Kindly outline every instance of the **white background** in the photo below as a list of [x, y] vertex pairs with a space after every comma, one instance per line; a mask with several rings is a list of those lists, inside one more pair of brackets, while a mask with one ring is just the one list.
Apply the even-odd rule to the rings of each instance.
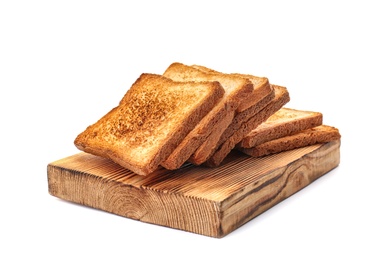
[[[0, 67], [1, 155], [0, 218], [0, 259], [90, 259], [182, 259], [203, 257], [217, 259], [235, 258], [290, 259], [390, 259], [389, 245], [390, 237], [389, 190], [390, 174], [388, 165], [389, 147], [387, 123], [389, 116], [388, 94], [390, 65], [389, 10], [384, 1], [275, 1], [143, 1], [139, 3], [128, 1], [0, 1]], [[318, 111], [324, 113], [324, 123], [338, 127], [342, 135], [341, 162], [339, 167], [288, 199], [269, 210], [222, 239], [217, 239], [140, 222], [63, 201], [48, 194], [46, 167], [48, 163], [79, 152], [72, 143], [76, 135], [116, 105], [126, 91], [142, 72], [162, 73], [168, 65], [176, 61], [188, 64], [199, 64], [224, 72], [239, 72], [269, 77], [270, 82], [288, 87], [291, 98], [288, 107]]]

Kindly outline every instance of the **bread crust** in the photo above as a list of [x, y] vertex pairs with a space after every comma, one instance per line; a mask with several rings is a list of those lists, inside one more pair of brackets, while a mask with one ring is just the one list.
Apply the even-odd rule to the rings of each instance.
[[266, 77], [259, 77], [247, 74], [233, 73], [228, 74], [213, 70], [204, 66], [196, 65], [190, 66], [214, 75], [232, 75], [250, 80], [253, 85], [253, 92], [239, 104], [235, 111], [234, 118], [228, 126], [223, 125], [224, 131], [222, 132], [214, 133], [207, 138], [194, 152], [190, 157], [188, 161], [196, 165], [199, 165], [205, 162], [215, 152], [219, 145], [225, 141], [228, 136], [227, 133], [231, 136], [231, 131], [233, 131], [246, 120], [258, 112], [274, 98], [274, 92], [273, 88]]
[[250, 148], [237, 148], [242, 152], [250, 156], [255, 157], [260, 157], [272, 154], [290, 150], [311, 145], [328, 142], [336, 140], [340, 140], [341, 136], [338, 129], [334, 127], [326, 125], [321, 125], [313, 128], [307, 129], [291, 135], [283, 137], [268, 141], [254, 147]]
[[217, 74], [211, 74], [181, 63], [172, 63], [166, 70], [163, 75], [177, 81], [209, 81], [219, 81], [226, 92], [218, 104], [211, 110], [209, 114], [202, 119], [199, 123], [183, 140], [169, 156], [168, 158], [161, 163], [162, 167], [173, 170], [180, 168], [190, 157], [202, 143], [204, 143], [211, 134], [213, 134], [209, 141], [212, 141], [220, 136], [226, 128], [226, 123], [237, 108], [241, 102], [253, 92], [253, 84], [247, 79], [237, 76]]
[[193, 67], [208, 73], [220, 74], [224, 74], [236, 76], [241, 77], [247, 79], [251, 81], [253, 85], [253, 90], [250, 96], [249, 96], [237, 107], [236, 111], [241, 112], [255, 105], [260, 101], [271, 94], [273, 91], [271, 84], [269, 82], [268, 78], [264, 77], [260, 77], [248, 74], [236, 73], [223, 73], [209, 68], [204, 66], [198, 65], [190, 65]]
[[189, 159], [189, 163], [190, 162], [196, 165], [200, 165], [208, 160], [217, 149], [222, 144], [236, 131], [238, 131], [244, 122], [258, 113], [275, 98], [275, 93], [272, 87], [272, 91], [269, 93], [258, 102], [247, 109], [243, 111], [239, 112], [235, 112], [234, 118], [226, 128], [224, 132], [220, 135], [218, 139], [211, 143], [205, 142], [195, 151]]
[[275, 96], [273, 100], [267, 105], [258, 113], [246, 121], [242, 123], [240, 127], [229, 136], [218, 148], [211, 156], [203, 165], [210, 167], [216, 167], [220, 165], [223, 160], [236, 145], [238, 143], [252, 130], [257, 126], [268, 119], [272, 115], [290, 101], [290, 97], [287, 88], [283, 87], [284, 86], [273, 85], [275, 92]]
[[246, 148], [250, 148], [271, 140], [294, 134], [300, 131], [318, 126], [322, 124], [323, 117], [322, 113], [313, 111], [307, 111], [288, 108], [282, 108], [267, 119], [264, 123], [260, 124], [246, 136], [243, 139], [238, 145], [238, 147]]

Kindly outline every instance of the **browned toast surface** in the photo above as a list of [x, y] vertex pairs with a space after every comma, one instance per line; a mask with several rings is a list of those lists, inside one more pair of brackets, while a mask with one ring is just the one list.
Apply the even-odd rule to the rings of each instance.
[[239, 104], [253, 92], [253, 84], [247, 79], [237, 76], [221, 74], [208, 73], [187, 65], [179, 63], [172, 63], [166, 70], [163, 75], [177, 81], [182, 81], [186, 82], [191, 81], [218, 81], [224, 89], [225, 93], [221, 100], [188, 134], [184, 139], [161, 165], [168, 169], [176, 169], [185, 163], [201, 144], [205, 142], [210, 135], [216, 136], [220, 136], [226, 128], [228, 124], [227, 121], [232, 119], [232, 114], [234, 114]]
[[89, 126], [75, 138], [74, 143], [77, 148], [85, 152], [108, 158], [137, 174], [147, 175], [161, 167], [171, 170], [179, 169], [185, 162], [212, 167], [218, 167], [234, 148], [249, 155], [258, 157], [317, 143], [332, 141], [341, 137], [338, 128], [322, 125], [322, 114], [318, 112], [298, 110], [284, 107], [291, 99], [286, 87], [270, 84], [268, 78], [238, 73], [224, 73], [199, 65], [187, 65], [174, 61], [162, 75], [143, 73], [132, 85], [120, 101], [119, 104], [93, 124]]
[[157, 169], [160, 163], [167, 158], [183, 139], [216, 104], [220, 101], [224, 94], [224, 90], [218, 82], [176, 82], [160, 75], [146, 74], [141, 75], [123, 97], [118, 106], [114, 108], [95, 123], [89, 126], [77, 136], [74, 142], [77, 148], [83, 151], [108, 158], [138, 174], [146, 175]]
[[[272, 86], [272, 92], [268, 93], [269, 94], [255, 104], [243, 111], [235, 113], [233, 118], [230, 123], [222, 134], [217, 137], [219, 138], [210, 143], [204, 142], [193, 154], [188, 160], [194, 164], [199, 165], [207, 161], [220, 145], [224, 143], [227, 139], [235, 133], [235, 131], [240, 131], [240, 128], [247, 126], [244, 123], [252, 117], [257, 114], [271, 102], [275, 97], [275, 92]], [[249, 129], [244, 130], [249, 132]]]
[[243, 139], [238, 145], [239, 146], [245, 148], [249, 148], [271, 140], [286, 136], [291, 135], [300, 131], [314, 127], [322, 124], [323, 115], [319, 112], [311, 111], [300, 110], [288, 108], [283, 107], [278, 111], [272, 115], [264, 122], [260, 124], [246, 136]]
[[194, 164], [199, 165], [205, 162], [218, 147], [222, 143], [225, 141], [228, 136], [227, 133], [231, 133], [229, 135], [246, 120], [256, 114], [268, 104], [274, 97], [274, 89], [269, 83], [268, 78], [255, 76], [254, 75], [235, 73], [227, 74], [202, 66], [196, 65], [192, 65], [192, 67], [202, 70], [202, 71], [216, 75], [232, 75], [244, 78], [250, 80], [254, 86], [253, 91], [249, 96], [242, 101], [235, 111], [234, 118], [228, 126], [223, 125], [226, 130], [222, 133], [214, 133], [207, 138], [194, 152], [188, 160], [189, 161]]
[[[236, 145], [238, 143], [252, 130], [257, 126], [268, 119], [272, 115], [290, 101], [289, 93], [286, 87], [275, 85], [273, 85], [275, 92], [275, 96], [273, 100], [268, 104], [259, 112], [245, 121], [235, 130], [228, 133], [226, 138], [223, 138], [224, 142], [219, 145], [217, 149], [204, 164], [210, 167], [216, 167], [220, 165], [223, 160]], [[224, 133], [222, 136], [226, 135]]]
[[[247, 79], [251, 81], [253, 85], [253, 92], [237, 107], [237, 112], [241, 112], [256, 104], [265, 98], [270, 95], [273, 90], [269, 82], [268, 78], [264, 77], [260, 77], [248, 74], [236, 73], [231, 73], [227, 75], [232, 75], [241, 77]], [[223, 73], [209, 68], [204, 66], [198, 65], [192, 65], [192, 67], [196, 68], [209, 73], [220, 74], [226, 74], [228, 73]]]

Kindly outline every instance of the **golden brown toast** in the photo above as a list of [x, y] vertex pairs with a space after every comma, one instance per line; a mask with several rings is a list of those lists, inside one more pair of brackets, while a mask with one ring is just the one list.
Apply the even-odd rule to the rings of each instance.
[[[242, 122], [256, 114], [268, 104], [274, 97], [274, 90], [266, 77], [259, 77], [247, 74], [232, 73], [226, 75], [232, 75], [244, 78], [250, 80], [254, 87], [253, 91], [237, 108], [234, 115], [229, 115], [234, 117], [230, 124], [226, 127], [224, 124], [225, 132], [224, 130], [225, 137], [227, 129], [233, 130], [242, 124]], [[218, 145], [225, 141], [221, 139], [222, 135], [213, 133], [207, 138], [191, 156], [188, 161], [194, 164], [199, 165], [205, 162], [218, 147]], [[210, 74], [221, 75], [227, 74], [199, 65], [192, 65], [192, 66]]]
[[341, 136], [338, 129], [334, 127], [325, 125], [321, 125], [313, 128], [307, 129], [294, 134], [271, 140], [260, 144], [254, 147], [250, 148], [236, 148], [244, 153], [253, 157], [260, 157], [272, 154], [290, 150], [319, 143], [323, 143], [332, 141], [337, 140], [341, 138]]
[[196, 68], [180, 63], [172, 63], [166, 70], [163, 75], [176, 81], [181, 81], [185, 82], [190, 81], [218, 81], [225, 90], [225, 94], [218, 104], [214, 107], [184, 139], [161, 165], [168, 169], [177, 169], [183, 165], [203, 142], [204, 143], [211, 134], [218, 140], [218, 138], [223, 132], [229, 124], [233, 117], [236, 110], [243, 100], [245, 100], [253, 91], [253, 84], [247, 79], [238, 76], [207, 73]]
[[250, 148], [271, 140], [294, 134], [300, 131], [318, 126], [322, 124], [323, 117], [322, 113], [318, 112], [301, 110], [293, 109], [284, 107], [271, 116], [264, 122], [259, 125], [247, 135], [246, 135], [241, 142], [236, 145], [239, 147], [246, 148]]
[[[268, 78], [264, 77], [260, 77], [252, 75], [247, 74], [235, 73], [230, 73], [227, 75], [232, 75], [242, 77], [248, 79], [252, 82], [253, 86], [253, 92], [240, 104], [236, 110], [236, 112], [241, 112], [256, 104], [271, 94], [273, 90], [269, 82]], [[209, 68], [204, 66], [198, 65], [192, 65], [190, 66], [201, 70], [208, 73], [223, 74], [223, 73]]]
[[[242, 131], [249, 132], [250, 130], [245, 122], [262, 111], [275, 97], [275, 92], [274, 90], [270, 93], [257, 103], [256, 104], [241, 112], [236, 112], [233, 119], [223, 133], [223, 134], [218, 136], [218, 140], [213, 140], [212, 144], [208, 144], [206, 140], [193, 154], [189, 159], [190, 162], [194, 164], [199, 165], [203, 163], [209, 159], [212, 154], [216, 151], [218, 147], [237, 131]], [[245, 126], [245, 129], [239, 129]]]
[[[238, 127], [233, 129], [229, 128], [225, 130], [225, 131], [221, 137], [218, 147], [208, 160], [203, 164], [210, 167], [216, 167], [220, 165], [224, 159], [230, 152], [249, 132], [255, 128], [260, 124], [265, 121], [272, 115], [290, 101], [289, 91], [285, 87], [276, 85], [272, 85], [275, 91], [275, 96], [273, 100], [263, 108], [260, 112], [241, 123]], [[221, 140], [223, 141], [221, 144]]]
[[144, 73], [135, 82], [123, 97], [118, 106], [114, 108], [95, 123], [89, 126], [77, 136], [74, 142], [77, 148], [86, 152], [108, 158], [140, 175], [146, 175], [156, 170], [162, 162], [168, 157], [184, 138], [219, 102], [224, 95], [224, 89], [217, 81], [197, 82], [176, 82], [164, 76]]

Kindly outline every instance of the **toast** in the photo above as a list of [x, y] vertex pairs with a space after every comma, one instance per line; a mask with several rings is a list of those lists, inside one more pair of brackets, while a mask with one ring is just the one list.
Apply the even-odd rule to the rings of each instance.
[[[241, 103], [235, 111], [234, 118], [228, 126], [223, 126], [227, 129], [233, 129], [240, 125], [243, 121], [259, 112], [263, 108], [274, 98], [274, 92], [273, 88], [269, 83], [268, 79], [264, 77], [259, 77], [251, 75], [245, 74], [233, 73], [227, 75], [232, 75], [241, 77], [249, 80], [254, 84], [254, 89], [251, 95], [246, 98], [244, 102]], [[191, 156], [188, 161], [196, 165], [199, 165], [205, 162], [218, 147], [218, 142], [222, 143], [221, 142], [221, 134], [215, 134], [213, 133], [207, 138]], [[192, 65], [192, 66], [208, 73], [223, 75], [224, 73], [219, 72], [208, 68], [203, 66], [196, 65]]]
[[[241, 77], [249, 79], [252, 82], [253, 86], [253, 91], [250, 96], [247, 97], [244, 102], [241, 103], [236, 110], [237, 112], [241, 112], [256, 104], [263, 99], [273, 93], [273, 90], [269, 82], [268, 78], [264, 77], [260, 77], [247, 74], [235, 73], [231, 73], [227, 75], [232, 75]], [[208, 73], [222, 74], [224, 73], [199, 65], [191, 65], [191, 67], [193, 67]]]
[[220, 134], [218, 140], [214, 140], [212, 144], [205, 142], [197, 149], [189, 159], [190, 162], [196, 165], [200, 165], [209, 159], [211, 155], [215, 152], [220, 145], [225, 142], [228, 138], [242, 127], [247, 127], [243, 123], [247, 121], [250, 118], [257, 114], [271, 102], [275, 97], [275, 93], [272, 86], [272, 91], [270, 93], [257, 103], [249, 108], [241, 112], [235, 113], [234, 118], [225, 130], [221, 136]]
[[230, 123], [238, 106], [253, 92], [253, 84], [247, 79], [238, 76], [228, 75], [223, 75], [207, 73], [196, 68], [180, 63], [172, 63], [162, 75], [176, 81], [218, 81], [226, 92], [220, 101], [199, 123], [183, 140], [161, 165], [165, 168], [170, 170], [177, 169], [183, 165], [203, 142], [212, 134], [217, 137], [216, 141]]
[[137, 174], [146, 175], [156, 170], [162, 162], [166, 159], [185, 137], [219, 102], [224, 95], [224, 88], [216, 81], [198, 82], [177, 82], [160, 75], [143, 73], [125, 94], [118, 106], [114, 108], [96, 122], [88, 127], [76, 137], [74, 143], [77, 148], [83, 151], [110, 159]]
[[222, 136], [221, 139], [223, 142], [219, 144], [217, 149], [211, 156], [204, 164], [205, 165], [211, 167], [216, 167], [220, 165], [224, 159], [229, 153], [246, 135], [260, 124], [268, 119], [272, 115], [290, 101], [289, 91], [285, 87], [276, 85], [272, 85], [275, 91], [275, 96], [273, 100], [268, 104], [259, 112], [244, 122], [236, 129], [227, 129]]
[[318, 126], [322, 124], [323, 117], [322, 113], [318, 112], [300, 110], [288, 108], [282, 108], [271, 116], [263, 123], [253, 130], [247, 135], [243, 138], [241, 142], [236, 145], [239, 147], [246, 148], [250, 148], [271, 140], [294, 134], [300, 131]]
[[263, 143], [251, 148], [236, 148], [246, 154], [253, 157], [260, 157], [272, 154], [290, 150], [319, 143], [323, 143], [332, 141], [337, 140], [341, 138], [341, 136], [338, 129], [334, 127], [325, 125], [321, 125], [313, 128], [307, 129], [291, 135], [271, 140]]

